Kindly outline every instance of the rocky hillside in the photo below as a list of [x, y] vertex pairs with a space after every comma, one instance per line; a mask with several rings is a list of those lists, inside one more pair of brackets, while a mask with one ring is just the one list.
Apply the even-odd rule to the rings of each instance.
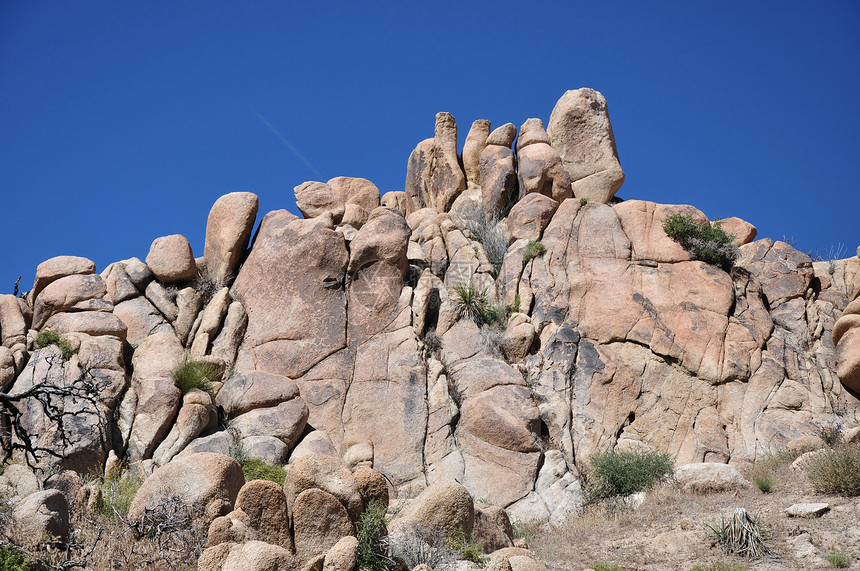
[[[101, 383], [100, 415], [79, 416], [61, 428], [31, 401], [21, 420], [44, 447], [59, 451], [61, 468], [101, 473], [108, 458], [140, 465], [147, 473], [196, 452], [227, 453], [235, 443], [272, 464], [285, 465], [311, 453], [341, 457], [348, 467], [370, 466], [387, 477], [393, 496], [412, 497], [434, 483], [460, 482], [473, 498], [505, 509], [513, 521], [565, 521], [581, 503], [579, 470], [592, 453], [616, 447], [667, 450], [679, 463], [749, 461], [809, 434], [811, 421], [860, 425], [860, 257], [818, 262], [781, 241], [757, 240], [754, 226], [735, 217], [720, 222], [737, 246], [734, 268], [708, 264], [665, 233], [664, 220], [675, 213], [708, 222], [696, 207], [616, 198], [624, 180], [603, 95], [581, 88], [562, 95], [545, 128], [539, 119], [492, 128], [487, 120], [475, 120], [458, 155], [457, 126], [450, 113], [437, 114], [434, 136], [419, 143], [409, 158], [405, 190], [381, 194], [369, 180], [345, 177], [295, 187], [302, 219], [282, 209], [264, 215], [254, 236], [258, 201], [253, 193], [231, 193], [220, 198], [209, 212], [203, 256], [196, 258], [183, 235], [156, 238], [145, 261], [134, 258], [113, 263], [98, 274], [90, 259], [57, 257], [38, 265], [32, 290], [20, 297], [0, 296], [0, 389], [15, 395], [43, 382], [72, 383], [86, 374]], [[174, 385], [173, 373], [186, 361], [208, 361], [224, 374], [212, 392], [182, 392]], [[37, 335], [54, 331], [70, 350], [64, 359], [57, 344], [38, 348]]]

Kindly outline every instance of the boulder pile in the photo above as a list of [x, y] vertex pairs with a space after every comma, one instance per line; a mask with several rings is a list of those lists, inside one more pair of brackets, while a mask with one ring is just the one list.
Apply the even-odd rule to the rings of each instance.
[[[643, 447], [669, 452], [679, 464], [741, 462], [809, 435], [809, 422], [839, 420], [848, 428], [860, 425], [860, 257], [818, 262], [784, 242], [755, 238], [755, 227], [737, 217], [723, 221], [739, 252], [731, 272], [698, 260], [663, 231], [663, 221], [673, 213], [709, 220], [693, 206], [659, 204], [616, 197], [624, 181], [605, 99], [592, 89], [565, 92], [552, 112], [546, 130], [540, 118], [493, 128], [487, 120], [475, 120], [458, 155], [456, 121], [448, 112], [436, 115], [434, 136], [419, 143], [409, 157], [405, 188], [383, 194], [367, 179], [344, 177], [294, 187], [301, 218], [286, 210], [267, 212], [254, 232], [259, 199], [252, 193], [231, 193], [218, 199], [208, 217], [203, 257], [196, 258], [183, 235], [157, 237], [144, 261], [131, 257], [100, 271], [86, 258], [63, 256], [39, 264], [32, 290], [21, 297], [0, 295], [0, 390], [19, 394], [40, 383], [73, 383], [85, 376], [99, 380], [98, 414], [64, 428], [75, 431], [69, 443], [59, 437], [56, 422], [31, 405], [23, 417], [41, 445], [59, 450], [58, 468], [101, 473], [109, 456], [130, 463], [149, 475], [131, 511], [168, 489], [191, 502], [201, 502], [213, 521], [200, 569], [266, 568], [313, 563], [311, 568], [353, 569], [355, 524], [370, 499], [419, 497], [414, 503], [438, 502], [437, 508], [407, 509], [396, 521], [481, 533], [495, 549], [513, 549], [506, 520], [563, 522], [583, 503], [579, 473], [591, 454], [615, 447]], [[263, 482], [246, 482], [228, 455], [240, 447], [247, 455], [290, 469], [282, 492]], [[175, 372], [187, 361], [207, 363], [219, 373], [209, 389], [183, 392], [174, 383]], [[43, 331], [53, 331], [72, 351], [36, 342]], [[525, 554], [509, 552], [509, 569]]]

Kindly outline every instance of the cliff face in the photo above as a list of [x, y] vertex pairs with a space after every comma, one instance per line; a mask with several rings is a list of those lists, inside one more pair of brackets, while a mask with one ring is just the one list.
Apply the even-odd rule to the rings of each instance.
[[[663, 231], [665, 217], [679, 213], [707, 221], [695, 207], [614, 198], [623, 180], [604, 98], [592, 89], [565, 93], [552, 114], [548, 130], [536, 119], [491, 130], [488, 121], [475, 121], [459, 156], [455, 121], [449, 114], [438, 114], [434, 138], [419, 143], [409, 160], [405, 190], [382, 195], [370, 181], [345, 177], [299, 185], [295, 190], [303, 220], [282, 209], [266, 214], [251, 242], [258, 201], [251, 193], [234, 193], [218, 199], [208, 218], [204, 257], [195, 259], [183, 236], [157, 238], [145, 263], [135, 259], [114, 263], [99, 274], [90, 260], [63, 256], [40, 264], [32, 291], [21, 299], [0, 295], [0, 385], [15, 393], [41, 381], [76, 382], [82, 369], [103, 383], [101, 400], [108, 423], [101, 432], [78, 426], [73, 445], [62, 448], [64, 465], [81, 471], [100, 470], [109, 451], [153, 469], [180, 455], [203, 451], [227, 452], [237, 440], [253, 454], [280, 465], [311, 452], [340, 456], [350, 465], [370, 464], [406, 495], [449, 479], [462, 483], [474, 497], [507, 508], [513, 519], [559, 519], [577, 504], [578, 470], [591, 453], [616, 446], [657, 448], [672, 453], [678, 463], [748, 461], [811, 433], [810, 421], [860, 424], [860, 403], [839, 381], [836, 364], [847, 386], [856, 391], [856, 308], [833, 326], [860, 291], [860, 258], [819, 262], [781, 242], [754, 240], [755, 228], [738, 218], [722, 222], [736, 237], [739, 256], [731, 272], [697, 260]], [[225, 373], [213, 397], [201, 391], [179, 392], [172, 373], [188, 359], [209, 361]], [[45, 445], [60, 447], [55, 426], [33, 407], [26, 420]], [[37, 332], [55, 330], [78, 353], [62, 362], [55, 347], [34, 348]]]

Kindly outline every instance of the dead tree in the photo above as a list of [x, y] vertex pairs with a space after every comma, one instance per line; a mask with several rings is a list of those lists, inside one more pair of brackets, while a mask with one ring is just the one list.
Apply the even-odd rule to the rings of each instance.
[[[45, 359], [49, 372], [59, 370], [59, 375], [45, 374], [45, 378], [23, 390], [13, 390], [9, 392], [0, 392], [0, 445], [3, 464], [17, 454], [32, 468], [39, 466], [46, 457], [64, 458], [63, 451], [74, 443], [68, 425], [81, 420], [94, 419], [89, 428], [102, 436], [105, 424], [105, 416], [99, 404], [99, 397], [106, 384], [95, 379], [88, 368], [79, 368], [70, 380], [66, 378], [66, 360], [58, 353], [51, 353]], [[34, 406], [42, 413], [44, 420], [55, 425], [53, 442], [47, 444], [40, 441], [40, 435], [27, 424], [28, 415], [34, 413]]]

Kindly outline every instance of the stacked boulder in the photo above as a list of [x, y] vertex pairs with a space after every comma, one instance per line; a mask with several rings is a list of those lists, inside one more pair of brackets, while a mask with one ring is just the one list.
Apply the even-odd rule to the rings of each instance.
[[[562, 524], [584, 502], [578, 473], [592, 453], [618, 446], [666, 450], [680, 463], [744, 461], [803, 437], [811, 420], [860, 424], [857, 377], [860, 258], [817, 263], [785, 243], [755, 239], [755, 227], [737, 218], [725, 220], [739, 254], [731, 272], [696, 259], [663, 231], [663, 220], [676, 213], [707, 223], [705, 214], [693, 207], [617, 198], [623, 179], [604, 96], [588, 88], [566, 92], [553, 111], [546, 129], [538, 118], [493, 129], [487, 120], [474, 121], [459, 157], [456, 122], [449, 113], [437, 114], [433, 138], [420, 142], [410, 157], [404, 190], [384, 194], [367, 179], [344, 177], [303, 183], [294, 189], [301, 218], [283, 209], [266, 213], [251, 241], [259, 201], [252, 193], [232, 193], [218, 199], [208, 216], [204, 254], [197, 259], [181, 234], [156, 238], [145, 261], [133, 258], [109, 265], [100, 275], [85, 258], [61, 257], [40, 264], [32, 292], [21, 298], [0, 295], [0, 385], [19, 392], [41, 382], [76, 383], [84, 372], [101, 381], [100, 408], [63, 449], [61, 465], [81, 472], [100, 470], [109, 454], [136, 464], [166, 486], [173, 471], [206, 459], [219, 474], [222, 491], [203, 502], [214, 522], [204, 563], [219, 570], [259, 562], [325, 566], [327, 557], [350, 561], [356, 519], [367, 504], [363, 477], [398, 498], [457, 483], [470, 498], [482, 498], [498, 549], [516, 549], [497, 536], [503, 512], [519, 523], [535, 520]], [[242, 479], [227, 455], [238, 450], [277, 466], [291, 466], [285, 492]], [[187, 361], [203, 361], [219, 372], [210, 390], [179, 391], [172, 376]], [[50, 422], [30, 407], [26, 425], [60, 449]], [[36, 336], [47, 328], [57, 333], [73, 354], [53, 345], [36, 349]], [[330, 528], [304, 514], [309, 508], [330, 515]]]

